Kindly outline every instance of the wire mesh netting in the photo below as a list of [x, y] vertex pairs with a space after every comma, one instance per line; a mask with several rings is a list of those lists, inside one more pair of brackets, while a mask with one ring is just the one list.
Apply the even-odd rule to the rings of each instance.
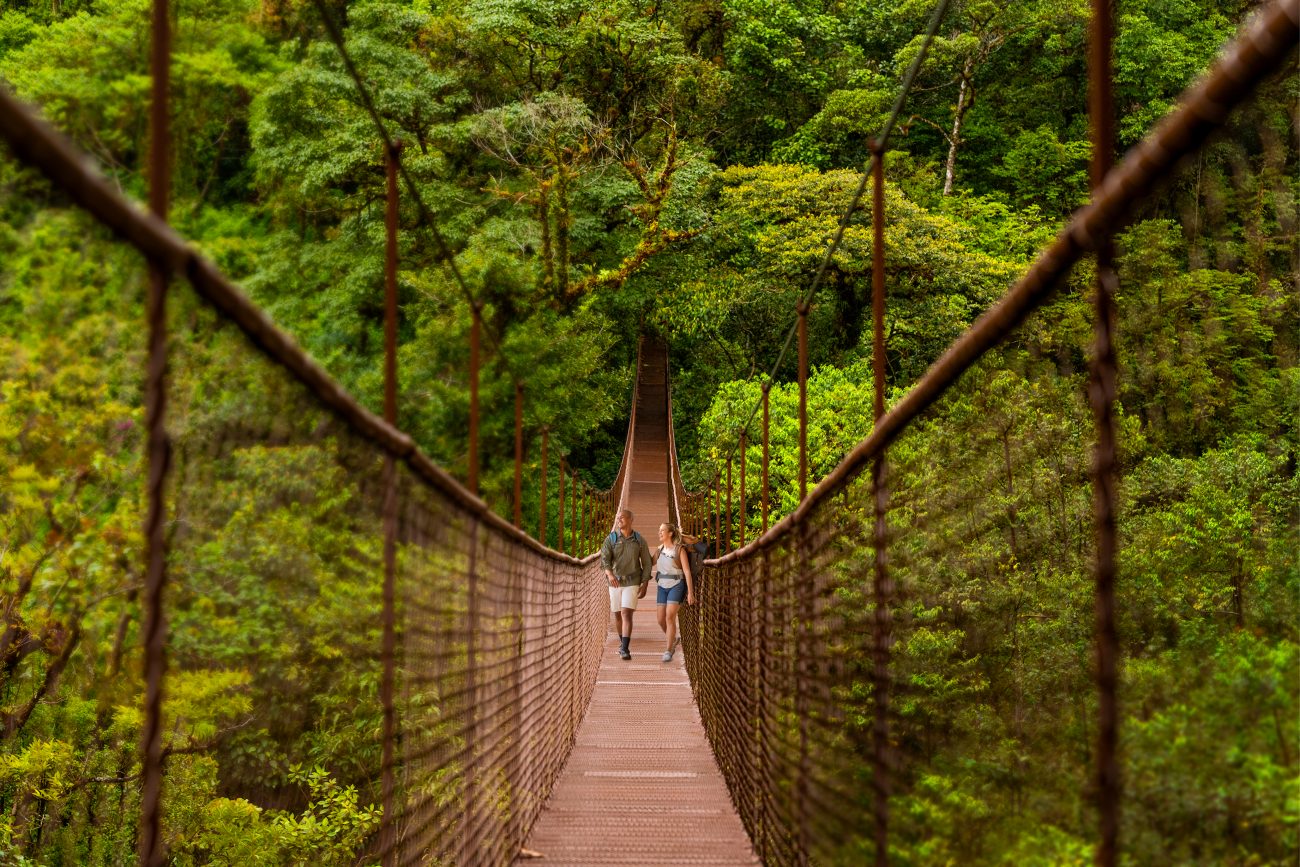
[[[172, 624], [165, 709], [168, 755], [166, 804], [176, 804], [177, 780], [212, 772], [230, 811], [249, 804], [282, 810], [295, 821], [334, 824], [343, 843], [401, 863], [505, 863], [516, 853], [563, 764], [593, 688], [606, 619], [592, 557], [582, 562], [544, 549], [470, 501], [421, 457], [398, 463], [320, 404], [312, 393], [259, 353], [237, 332], [180, 291], [173, 309], [170, 426], [174, 459], [167, 610]], [[385, 494], [390, 473], [395, 485], [396, 787], [391, 831], [380, 832], [384, 753], [382, 679]], [[175, 832], [180, 818], [171, 810], [165, 821]]]
[[[1087, 310], [1087, 273], [1080, 269], [1069, 292], [1030, 318], [1012, 339], [987, 355], [887, 447], [886, 617], [876, 621], [873, 471], [869, 462], [759, 544], [710, 563], [696, 586], [700, 604], [681, 611], [685, 658], [705, 727], [738, 810], [765, 864], [860, 864], [873, 858], [877, 779], [886, 783], [889, 857], [902, 863], [985, 862], [1012, 851], [1032, 852], [1057, 864], [1089, 861], [1096, 823], [1095, 536], [1090, 468], [1095, 434], [1088, 401], [1088, 331], [1069, 329]], [[1126, 791], [1122, 838], [1136, 863], [1251, 857], [1284, 859], [1291, 842], [1285, 788], [1260, 785], [1293, 762], [1275, 718], [1294, 715], [1292, 639], [1296, 620], [1294, 551], [1300, 539], [1292, 425], [1281, 415], [1264, 420], [1277, 438], [1261, 441], [1255, 422], [1198, 419], [1203, 412], [1233, 413], [1228, 403], [1196, 399], [1187, 378], [1204, 375], [1226, 394], [1252, 370], [1265, 379], [1276, 361], [1247, 332], [1232, 364], [1162, 372], [1151, 381], [1135, 383], [1142, 353], [1173, 353], [1218, 334], [1223, 316], [1253, 318], [1267, 296], [1214, 294], [1206, 283], [1240, 279], [1204, 271], [1193, 277], [1154, 274], [1142, 264], [1163, 224], [1153, 223], [1120, 237], [1120, 361], [1132, 389], [1166, 392], [1158, 406], [1170, 419], [1121, 418], [1119, 449], [1125, 474], [1119, 502], [1120, 579], [1116, 604], [1123, 657], [1120, 690], [1121, 771]], [[1233, 726], [1200, 718], [1223, 701], [1258, 707]], [[887, 738], [878, 749], [876, 697], [887, 689]], [[1205, 816], [1238, 828], [1230, 838], [1206, 829]], [[1184, 324], [1161, 323], [1171, 304], [1183, 309]], [[752, 532], [760, 519], [751, 487], [748, 518]], [[880, 647], [888, 651], [887, 669], [875, 669]]]
[[[1077, 717], [1090, 700], [1091, 522], [1086, 453], [1090, 419], [1078, 381], [1042, 376], [1030, 382], [990, 364], [973, 372], [891, 446], [885, 477], [889, 495], [885, 559], [892, 590], [884, 625], [889, 659], [887, 680], [874, 675], [877, 621], [874, 600], [874, 494], [870, 469], [849, 481], [770, 542], [707, 567], [699, 588], [701, 603], [682, 616], [687, 663], [707, 730], [757, 850], [768, 864], [857, 864], [873, 856], [873, 768], [884, 761], [891, 783], [891, 851], [898, 858], [919, 857], [934, 840], [931, 790], [950, 773], [980, 765], [992, 784], [1024, 787], [1024, 822], [1063, 821], [1050, 806], [1076, 803], [1091, 774], [1086, 720]], [[1058, 765], [1035, 767], [1015, 749], [1019, 732], [1057, 726], [1063, 742]], [[873, 740], [876, 690], [888, 689], [888, 748], [878, 753]], [[1059, 694], [1062, 679], [1081, 702], [1064, 710], [1043, 698]], [[968, 750], [989, 741], [1002, 745], [1003, 756]], [[969, 834], [978, 839], [984, 830], [975, 822]], [[959, 846], [953, 856], [976, 850]]]

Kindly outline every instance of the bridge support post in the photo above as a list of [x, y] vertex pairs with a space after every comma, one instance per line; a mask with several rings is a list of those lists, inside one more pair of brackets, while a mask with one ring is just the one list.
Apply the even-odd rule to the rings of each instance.
[[812, 863], [814, 809], [810, 802], [812, 764], [810, 737], [810, 689], [814, 681], [813, 630], [815, 583], [810, 564], [810, 545], [808, 520], [806, 515], [795, 527], [797, 568], [792, 577], [793, 591], [792, 607], [796, 613], [799, 623], [794, 639], [795, 708], [798, 721], [798, 740], [799, 750], [795, 784], [796, 795], [794, 806], [798, 845], [795, 863], [804, 867]]
[[538, 539], [543, 545], [547, 545], [547, 533], [548, 461], [549, 437], [549, 426], [543, 426], [542, 431], [541, 460], [540, 489], [540, 501], [538, 527]]
[[522, 528], [522, 466], [524, 449], [523, 442], [523, 383], [517, 380], [515, 384], [515, 422], [514, 431], [515, 437], [514, 466], [513, 509], [513, 523], [518, 528]]
[[732, 478], [732, 469], [733, 459], [729, 456], [727, 462], [727, 489], [725, 533], [726, 531], [725, 551], [732, 551], [733, 537], [732, 512], [733, 495]]
[[889, 669], [892, 643], [892, 603], [893, 583], [887, 569], [886, 536], [887, 491], [885, 458], [881, 455], [872, 464], [872, 496], [874, 508], [873, 544], [874, 566], [873, 668], [872, 673], [874, 700], [873, 741], [873, 809], [875, 849], [875, 865], [882, 867], [888, 863], [889, 798], [891, 794], [893, 762], [889, 740], [889, 705], [892, 682]]
[[721, 486], [720, 477], [715, 480], [714, 491], [713, 528], [713, 533], [715, 548], [715, 557], [720, 557], [725, 553], [723, 549], [721, 531], [722, 527], [721, 520]]
[[[382, 666], [381, 685], [382, 727], [380, 856], [385, 867], [396, 863], [395, 793], [395, 769], [396, 713], [394, 705], [396, 642], [395, 588], [398, 497], [397, 492], [397, 469], [393, 456], [387, 455], [384, 464], [382, 630], [381, 662]], [[385, 387], [384, 410], [385, 420], [395, 426], [397, 421], [397, 378], [396, 355], [397, 325], [398, 205], [397, 172], [401, 145], [400, 141], [386, 148], [385, 331]]]
[[471, 323], [469, 364], [470, 368], [470, 395], [467, 467], [467, 486], [472, 493], [479, 495], [478, 479], [479, 461], [479, 395], [481, 332], [481, 306], [476, 300], [471, 306], [472, 319]]
[[458, 835], [460, 854], [457, 863], [474, 863], [480, 856], [479, 837], [480, 807], [478, 758], [480, 750], [478, 723], [480, 718], [477, 683], [478, 669], [477, 648], [480, 596], [478, 581], [478, 559], [480, 540], [480, 524], [477, 518], [470, 525], [466, 566], [465, 675], [463, 800]]
[[756, 757], [754, 767], [757, 783], [755, 787], [753, 840], [756, 851], [763, 863], [773, 863], [770, 841], [771, 830], [777, 821], [772, 815], [772, 799], [767, 794], [773, 790], [771, 745], [769, 735], [769, 720], [771, 713], [771, 692], [768, 688], [772, 660], [779, 658], [772, 641], [775, 631], [772, 623], [771, 604], [772, 592], [771, 547], [766, 547], [762, 549], [760, 565], [760, 590], [757, 596], [750, 634], [758, 644], [751, 676], [751, 682], [755, 697], [755, 717], [753, 724], [752, 746]]
[[[148, 474], [147, 507], [143, 530], [145, 542], [145, 573], [142, 628], [145, 695], [141, 736], [141, 811], [137, 848], [141, 867], [159, 867], [166, 862], [166, 853], [161, 838], [161, 800], [163, 769], [162, 736], [163, 683], [166, 670], [167, 627], [164, 604], [167, 575], [167, 541], [165, 532], [166, 482], [170, 467], [170, 446], [165, 426], [167, 397], [167, 333], [166, 306], [169, 276], [160, 264], [150, 262], [147, 300], [148, 356], [145, 388]], [[167, 0], [154, 0], [152, 15], [151, 69], [152, 82], [149, 155], [149, 192], [151, 213], [166, 220], [170, 195], [170, 151], [169, 104], [171, 37]]]
[[[887, 571], [886, 534], [887, 491], [885, 484], [885, 459], [883, 453], [872, 463], [872, 495], [874, 510], [873, 542], [874, 566], [873, 670], [872, 674], [874, 701], [873, 740], [873, 804], [875, 859], [876, 867], [885, 867], [888, 861], [889, 800], [892, 788], [892, 759], [889, 742], [889, 705], [891, 685], [889, 666], [892, 641], [892, 581]], [[873, 183], [873, 341], [874, 419], [877, 424], [884, 413], [885, 370], [884, 327], [885, 302], [884, 245], [884, 142], [877, 140], [873, 145], [872, 173]]]
[[[1097, 435], [1092, 464], [1094, 521], [1096, 546], [1095, 583], [1096, 674], [1098, 694], [1098, 721], [1096, 778], [1099, 813], [1099, 839], [1096, 862], [1101, 867], [1112, 867], [1118, 862], [1119, 811], [1121, 784], [1119, 779], [1117, 694], [1119, 653], [1114, 607], [1117, 541], [1116, 537], [1117, 437], [1113, 406], [1116, 393], [1117, 363], [1114, 339], [1116, 312], [1115, 293], [1117, 284], [1112, 237], [1108, 231], [1096, 240], [1096, 285], [1094, 299], [1094, 350], [1090, 366], [1089, 393]], [[1098, 196], [1114, 161], [1114, 115], [1112, 74], [1113, 0], [1093, 0], [1089, 43], [1089, 113], [1092, 132], [1091, 177], [1094, 199]]]
[[766, 380], [762, 386], [762, 485], [762, 531], [766, 533], [769, 523], [769, 398], [771, 383]]
[[807, 396], [808, 350], [807, 316], [810, 305], [802, 300], [797, 306], [798, 320], [798, 347], [799, 369], [798, 373], [799, 389], [799, 487], [801, 504], [807, 495]]
[[743, 548], [746, 543], [746, 527], [747, 511], [746, 504], [746, 465], [747, 433], [742, 430], [739, 441], [740, 455], [740, 483], [739, 506], [739, 545]]
[[558, 478], [558, 484], [557, 539], [556, 549], [562, 552], [568, 551], [568, 547], [566, 538], [565, 515], [566, 502], [565, 497], [565, 461], [562, 456], [559, 461]]

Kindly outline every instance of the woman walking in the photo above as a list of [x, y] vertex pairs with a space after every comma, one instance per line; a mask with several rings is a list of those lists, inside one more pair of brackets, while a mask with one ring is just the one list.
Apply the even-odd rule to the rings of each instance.
[[659, 526], [660, 547], [654, 558], [658, 589], [657, 594], [656, 610], [658, 622], [666, 637], [666, 648], [661, 660], [666, 663], [672, 660], [677, 640], [677, 612], [684, 599], [687, 604], [695, 604], [694, 581], [691, 571], [689, 559], [683, 546], [680, 531], [675, 525], [664, 523]]

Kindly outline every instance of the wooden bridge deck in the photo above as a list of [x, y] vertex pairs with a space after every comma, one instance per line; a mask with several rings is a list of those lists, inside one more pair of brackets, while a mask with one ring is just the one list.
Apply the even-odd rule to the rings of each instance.
[[[525, 847], [542, 855], [545, 861], [520, 858], [516, 864], [596, 865], [752, 865], [759, 864], [706, 740], [679, 650], [672, 662], [662, 663], [663, 639], [655, 618], [655, 588], [651, 585], [634, 618], [631, 662], [618, 658], [618, 637], [611, 628], [591, 705], [578, 732], [573, 753]], [[654, 546], [658, 527], [669, 515], [666, 357], [662, 348], [648, 343], [643, 348], [627, 504], [634, 511], [634, 527]]]

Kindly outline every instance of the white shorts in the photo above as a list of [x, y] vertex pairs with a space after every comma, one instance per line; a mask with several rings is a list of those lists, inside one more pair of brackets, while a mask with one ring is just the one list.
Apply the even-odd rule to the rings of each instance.
[[609, 589], [611, 613], [616, 613], [622, 608], [635, 610], [637, 606], [639, 586], [634, 585], [626, 587], [610, 586]]

